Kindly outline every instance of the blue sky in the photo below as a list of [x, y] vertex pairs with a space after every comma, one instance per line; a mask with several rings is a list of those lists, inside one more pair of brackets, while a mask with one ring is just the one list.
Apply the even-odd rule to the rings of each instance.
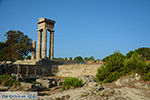
[[74, 57], [78, 56], [87, 57], [93, 56], [97, 59], [102, 59], [102, 58], [111, 54], [116, 50], [118, 50], [122, 53], [125, 54], [131, 50], [136, 49], [140, 47], [150, 47], [150, 0], [0, 0], [0, 41], [6, 41], [5, 37], [3, 36], [7, 31], [12, 30], [19, 30], [21, 31], [33, 40], [37, 41], [37, 34], [36, 30], [38, 29], [37, 22], [39, 17], [43, 17], [51, 19], [56, 21], [55, 28], [55, 34], [54, 47], [55, 57]]

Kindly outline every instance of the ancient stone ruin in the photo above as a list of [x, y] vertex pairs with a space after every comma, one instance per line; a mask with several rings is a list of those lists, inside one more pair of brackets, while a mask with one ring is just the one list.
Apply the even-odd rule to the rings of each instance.
[[[50, 44], [49, 49], [49, 58], [52, 59], [54, 58], [54, 32], [53, 28], [54, 28], [55, 21], [49, 19], [43, 18], [39, 18], [39, 21], [37, 22], [38, 24], [38, 28], [37, 33], [38, 31], [37, 47], [37, 56], [35, 55], [36, 53], [35, 54], [36, 50], [35, 50], [36, 48], [35, 41], [32, 42], [34, 51], [33, 49], [32, 54], [32, 60], [36, 59], [38, 61], [42, 58], [46, 58], [47, 56], [47, 31], [51, 32], [50, 33], [50, 37], [49, 46]], [[42, 45], [42, 50], [41, 48]], [[42, 33], [43, 31], [43, 35]]]
[[[20, 74], [26, 76], [34, 76], [38, 75], [47, 76], [54, 76], [52, 75], [67, 77], [71, 76], [74, 77], [85, 75], [95, 75], [100, 65], [101, 64], [78, 64], [73, 62], [65, 62], [57, 60], [54, 59], [54, 32], [53, 28], [54, 28], [55, 21], [49, 19], [43, 18], [39, 18], [38, 25], [38, 29], [37, 31], [38, 35], [37, 42], [37, 46], [35, 41], [32, 42], [33, 51], [31, 52], [32, 56], [31, 55], [31, 60], [18, 60], [14, 63], [13, 63], [15, 66], [7, 72]], [[49, 59], [44, 59], [47, 58], [47, 36], [48, 32], [50, 32], [49, 50]], [[92, 67], [92, 71], [91, 69]]]
[[[55, 21], [45, 18], [39, 18], [38, 25], [38, 29], [37, 31], [38, 35], [37, 42], [37, 46], [35, 41], [32, 41], [32, 47], [33, 49], [31, 53], [31, 60], [18, 60], [13, 64], [15, 64], [17, 68], [14, 68], [18, 70], [16, 72], [17, 74], [21, 74], [25, 73], [27, 75], [31, 74], [30, 75], [34, 73], [34, 75], [39, 74], [37, 75], [41, 74], [44, 75], [44, 73], [50, 74], [51, 72], [51, 67], [52, 65], [56, 65], [60, 63], [58, 62], [53, 60], [54, 56], [54, 32], [53, 28], [54, 28]], [[50, 39], [49, 44], [49, 59], [44, 59], [47, 58], [48, 58], [47, 55], [47, 37], [48, 39], [47, 35], [49, 31], [50, 33], [49, 37]]]

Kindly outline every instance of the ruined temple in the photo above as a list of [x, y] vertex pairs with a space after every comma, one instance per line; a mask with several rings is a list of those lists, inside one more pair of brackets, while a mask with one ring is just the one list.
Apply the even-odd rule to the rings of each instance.
[[[35, 53], [36, 51], [35, 49], [36, 45], [35, 47], [35, 42], [33, 42], [33, 47], [34, 49], [32, 53], [32, 60], [36, 59], [38, 61], [42, 58], [46, 58], [47, 56], [47, 33], [50, 32], [50, 36], [49, 47], [49, 58], [52, 60], [54, 57], [54, 32], [53, 28], [54, 28], [55, 21], [49, 19], [43, 18], [39, 18], [39, 21], [37, 22], [38, 24], [38, 28], [37, 33], [38, 31], [37, 46], [37, 53]], [[37, 54], [36, 56], [34, 55]], [[41, 47], [42, 45], [42, 49]]]

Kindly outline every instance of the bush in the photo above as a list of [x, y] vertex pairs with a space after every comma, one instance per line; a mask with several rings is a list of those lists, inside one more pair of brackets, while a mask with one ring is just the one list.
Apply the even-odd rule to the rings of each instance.
[[72, 87], [74, 88], [81, 87], [83, 83], [83, 81], [78, 79], [78, 78], [73, 77], [69, 77], [65, 79], [62, 85], [62, 89], [65, 90], [66, 90]]
[[129, 51], [126, 55], [127, 58], [129, 58], [134, 54], [139, 54], [135, 51]]
[[144, 72], [145, 73], [141, 74], [143, 80], [148, 81], [150, 81], [150, 64], [149, 64], [145, 67]]
[[139, 48], [135, 50], [138, 54], [145, 58], [147, 59], [145, 60], [150, 60], [150, 48], [146, 47], [141, 47], [143, 48]]
[[146, 61], [145, 58], [144, 58], [140, 55], [136, 53], [132, 53], [131, 57], [128, 58], [124, 56], [124, 55], [119, 52], [115, 52], [115, 53], [111, 55], [106, 58], [105, 57], [105, 62], [106, 62], [103, 66], [98, 69], [96, 76], [96, 80], [99, 82], [104, 82], [104, 83], [108, 82], [112, 82], [120, 78], [120, 77], [128, 74], [134, 72], [138, 73], [142, 76], [143, 80], [150, 80], [150, 64], [146, 65]]
[[145, 81], [150, 81], [150, 72], [146, 72], [148, 73], [144, 73], [142, 76], [142, 79]]
[[110, 56], [105, 56], [107, 57], [103, 58], [103, 62], [109, 61], [107, 60], [113, 55], [108, 55]]
[[12, 76], [7, 74], [2, 74], [4, 75], [0, 75], [0, 85], [4, 86], [8, 86], [19, 85], [19, 81], [17, 80]]
[[76, 62], [80, 62], [78, 63], [83, 62], [84, 62], [83, 58], [80, 56], [78, 56], [74, 58], [75, 63]]
[[104, 66], [102, 66], [102, 67], [98, 69], [98, 71], [96, 75], [96, 81], [100, 83], [102, 82], [107, 83], [107, 82], [111, 82], [119, 78], [119, 75], [117, 71], [111, 72], [108, 67]]
[[126, 58], [124, 55], [119, 52], [113, 52], [115, 53], [110, 56], [109, 55], [105, 61], [106, 62], [105, 65], [104, 65], [98, 69], [98, 71], [96, 75], [96, 79], [98, 82], [103, 81], [104, 83], [109, 82], [111, 82], [118, 79], [119, 78], [126, 73], [123, 72], [124, 62], [124, 61]]
[[142, 56], [137, 54], [133, 54], [130, 58], [125, 60], [124, 65], [125, 65], [124, 70], [125, 68], [127, 72], [135, 71], [137, 73], [141, 74], [145, 73], [146, 65], [146, 61]]

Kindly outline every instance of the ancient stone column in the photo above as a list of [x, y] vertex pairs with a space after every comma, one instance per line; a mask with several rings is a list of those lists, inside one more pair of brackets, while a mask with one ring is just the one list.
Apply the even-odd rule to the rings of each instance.
[[32, 41], [32, 47], [33, 49], [31, 53], [31, 55], [32, 53], [31, 60], [35, 60], [36, 58], [36, 52], [35, 54], [36, 48], [36, 42], [34, 41]]
[[37, 45], [37, 60], [39, 61], [41, 58], [41, 40], [42, 34], [40, 30], [38, 30], [38, 34]]
[[42, 48], [42, 58], [46, 58], [47, 52], [47, 29], [45, 27], [43, 30], [43, 35]]
[[49, 58], [52, 59], [54, 58], [54, 31], [52, 29], [50, 32], [50, 43], [49, 54]]

